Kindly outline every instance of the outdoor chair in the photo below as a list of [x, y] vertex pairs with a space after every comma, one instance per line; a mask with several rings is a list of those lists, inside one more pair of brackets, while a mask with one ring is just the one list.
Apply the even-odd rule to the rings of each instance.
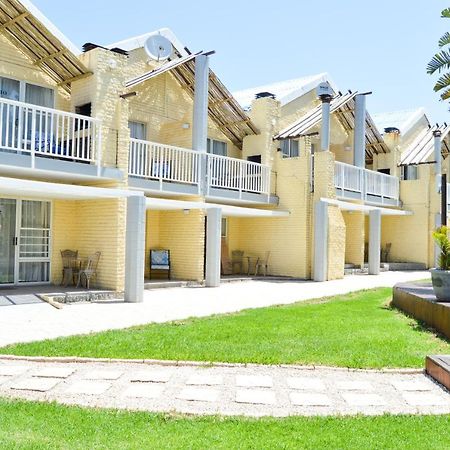
[[243, 260], [244, 252], [240, 250], [233, 250], [232, 253], [231, 263], [232, 267], [232, 272], [234, 271], [234, 267], [237, 265], [239, 270], [238, 270], [237, 274], [242, 274], [243, 272]]
[[392, 243], [386, 243], [386, 244], [385, 248], [381, 250], [381, 262], [388, 262], [389, 258], [390, 250], [391, 252]]
[[67, 249], [60, 251], [62, 259], [62, 278], [61, 285], [66, 286], [68, 285], [70, 281], [73, 282], [74, 275], [78, 275], [78, 271], [76, 267], [76, 261], [78, 257], [78, 251], [74, 250]]
[[167, 272], [167, 277], [170, 281], [171, 277], [170, 251], [171, 250], [165, 249], [150, 249], [150, 280], [152, 277], [152, 272], [157, 271], [163, 271]]
[[90, 289], [90, 282], [91, 278], [95, 278], [97, 275], [97, 269], [99, 261], [101, 254], [99, 251], [94, 254], [89, 256], [86, 260], [84, 267], [81, 267], [79, 271], [78, 277], [77, 288], [82, 283], [83, 277], [86, 285], [86, 289]]
[[270, 255], [270, 251], [268, 251], [267, 253], [266, 251], [265, 257], [264, 259], [258, 258], [258, 259], [255, 266], [255, 276], [257, 276], [261, 268], [263, 271], [263, 275], [265, 276], [267, 275], [268, 267], [268, 263]]

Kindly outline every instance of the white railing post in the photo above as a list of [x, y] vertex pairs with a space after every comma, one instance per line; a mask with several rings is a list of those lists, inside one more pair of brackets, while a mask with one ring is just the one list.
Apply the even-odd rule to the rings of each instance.
[[[35, 164], [36, 136], [36, 112], [34, 109], [32, 112], [31, 137], [31, 168], [33, 169], [35, 168]], [[39, 136], [39, 143], [40, 141], [41, 140]]]
[[239, 163], [239, 176], [238, 183], [239, 197], [241, 200], [242, 196], [244, 179], [244, 167], [243, 163]]
[[101, 123], [97, 123], [93, 126], [95, 126], [96, 133], [93, 133], [94, 137], [97, 133], [95, 145], [93, 145], [92, 141], [92, 137], [91, 140], [91, 149], [93, 146], [93, 150], [97, 149], [97, 176], [99, 177], [101, 176], [102, 162], [102, 127]]

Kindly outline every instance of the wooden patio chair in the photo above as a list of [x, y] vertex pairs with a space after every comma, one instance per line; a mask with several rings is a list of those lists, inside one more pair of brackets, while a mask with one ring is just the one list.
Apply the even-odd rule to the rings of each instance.
[[270, 251], [267, 251], [264, 259], [258, 258], [258, 259], [255, 266], [255, 276], [257, 276], [259, 272], [260, 269], [263, 269], [263, 275], [266, 276], [267, 276], [268, 267], [268, 263], [270, 255]]
[[69, 281], [73, 282], [74, 275], [78, 275], [78, 271], [76, 267], [76, 261], [78, 257], [78, 251], [76, 250], [65, 249], [60, 251], [62, 260], [62, 278], [61, 285], [66, 286], [69, 284]]
[[242, 274], [244, 269], [243, 268], [243, 263], [244, 251], [238, 250], [233, 250], [231, 259], [232, 271], [234, 274], [234, 267], [237, 265], [239, 269], [238, 274]]
[[97, 275], [97, 270], [99, 261], [101, 254], [99, 251], [94, 254], [87, 257], [85, 266], [80, 269], [78, 277], [77, 288], [82, 282], [83, 277], [86, 283], [86, 289], [90, 289], [90, 282], [91, 278], [95, 278]]
[[166, 249], [150, 249], [150, 270], [149, 275], [151, 280], [152, 276], [152, 271], [162, 271], [167, 272], [167, 277], [170, 281], [171, 277], [170, 250]]

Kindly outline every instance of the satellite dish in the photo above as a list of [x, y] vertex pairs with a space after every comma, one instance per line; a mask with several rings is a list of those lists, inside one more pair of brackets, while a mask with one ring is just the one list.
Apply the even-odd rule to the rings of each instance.
[[148, 38], [144, 44], [144, 48], [148, 56], [152, 59], [157, 61], [166, 60], [171, 56], [172, 52], [172, 45], [170, 41], [166, 38], [160, 35], [153, 35]]

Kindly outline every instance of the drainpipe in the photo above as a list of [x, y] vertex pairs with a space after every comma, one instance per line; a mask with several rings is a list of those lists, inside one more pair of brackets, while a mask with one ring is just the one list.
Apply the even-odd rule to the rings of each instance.
[[369, 95], [371, 93], [363, 93], [355, 96], [355, 116], [354, 139], [354, 166], [361, 168], [365, 168], [365, 163], [366, 121], [366, 95]]
[[435, 164], [436, 186], [437, 192], [441, 192], [441, 182], [442, 168], [441, 145], [442, 145], [441, 138], [442, 135], [441, 130], [437, 129], [433, 131], [434, 141], [434, 152]]
[[207, 162], [206, 158], [207, 148], [208, 110], [209, 65], [209, 56], [206, 54], [202, 54], [195, 57], [195, 72], [194, 95], [193, 117], [192, 138], [192, 149], [201, 152], [199, 174], [200, 192], [203, 196], [206, 191]]

